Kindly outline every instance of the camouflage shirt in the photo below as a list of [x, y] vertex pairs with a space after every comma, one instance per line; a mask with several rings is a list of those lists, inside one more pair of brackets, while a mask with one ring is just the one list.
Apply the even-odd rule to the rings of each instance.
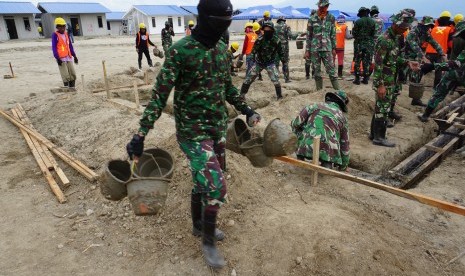
[[172, 36], [174, 36], [175, 35], [173, 30], [170, 31], [169, 29], [163, 28], [161, 34], [162, 45], [172, 46]]
[[330, 102], [324, 103], [317, 103], [304, 107], [299, 114], [291, 123], [292, 130], [298, 136], [298, 144], [297, 155], [301, 155], [311, 159], [313, 155], [313, 141], [315, 137], [320, 136], [320, 160], [334, 163], [340, 165], [342, 170], [346, 169], [349, 163], [350, 156], [349, 137], [349, 131], [348, 120], [337, 103]]
[[399, 35], [396, 35], [390, 26], [378, 39], [376, 43], [375, 50], [374, 60], [375, 66], [373, 74], [373, 87], [377, 88], [382, 85], [387, 87], [394, 86], [399, 84], [397, 78], [398, 72], [408, 61], [400, 54]]
[[308, 22], [307, 30], [306, 51], [312, 52], [321, 51], [331, 51], [336, 49], [336, 37], [335, 22], [335, 18], [332, 14], [328, 13], [324, 19], [320, 18], [316, 12], [315, 14], [310, 16]]
[[244, 114], [245, 110], [249, 108], [240, 96], [239, 91], [232, 85], [226, 45], [219, 41], [214, 48], [208, 49], [191, 36], [186, 36], [174, 44], [170, 49], [152, 90], [152, 97], [141, 118], [139, 131], [145, 134], [152, 128], [155, 122], [161, 115], [171, 91], [174, 86], [174, 112], [177, 135], [188, 140], [198, 141], [221, 138], [225, 135], [227, 121], [228, 117], [226, 105], [226, 101]]
[[441, 55], [443, 54], [443, 50], [437, 41], [432, 37], [430, 32], [421, 30], [422, 25], [418, 25], [411, 29], [406, 37], [405, 41], [406, 45], [405, 52], [407, 57], [419, 61], [425, 56], [425, 54], [422, 49], [421, 46], [426, 42], [430, 43], [433, 48]]
[[282, 44], [288, 44], [288, 43], [291, 38], [292, 32], [291, 34], [291, 29], [285, 22], [281, 21], [275, 25], [275, 33], [278, 37], [280, 40]]
[[278, 57], [284, 64], [285, 60], [284, 61], [285, 56], [281, 42], [275, 34], [272, 39], [266, 40], [264, 36], [259, 36], [254, 45], [251, 53], [253, 60], [257, 62], [259, 65], [266, 66], [276, 62]]
[[379, 14], [375, 14], [372, 18], [375, 22], [375, 39], [377, 39], [383, 32], [384, 25], [384, 21], [377, 15]]
[[362, 17], [356, 21], [352, 30], [352, 34], [354, 39], [361, 43], [368, 43], [374, 40], [376, 32], [376, 25], [375, 21], [371, 18], [367, 17]]

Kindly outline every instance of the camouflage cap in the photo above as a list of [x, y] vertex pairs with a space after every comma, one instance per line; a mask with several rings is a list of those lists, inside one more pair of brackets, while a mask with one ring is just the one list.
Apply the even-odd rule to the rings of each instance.
[[262, 28], [263, 30], [265, 27], [269, 27], [273, 29], [274, 31], [274, 23], [270, 21], [267, 21], [263, 23]]
[[424, 16], [421, 21], [420, 24], [425, 25], [433, 25], [435, 24], [434, 21], [433, 17], [429, 16]]
[[317, 4], [319, 8], [320, 7], [321, 7], [325, 6], [330, 5], [329, 0], [319, 0]]
[[277, 22], [283, 21], [287, 21], [286, 20], [285, 16], [279, 16], [279, 19], [278, 17]]
[[416, 13], [417, 12], [413, 9], [408, 8], [401, 10], [411, 14], [412, 17], [415, 17]]
[[465, 21], [460, 21], [460, 23], [459, 21], [455, 27], [455, 30], [454, 37], [459, 36], [464, 30], [465, 32]]
[[343, 90], [339, 90], [339, 91], [330, 92], [326, 93], [325, 97], [325, 101], [328, 101], [337, 103], [339, 105], [343, 112], [348, 112], [347, 105], [349, 103], [349, 99], [347, 95]]
[[314, 15], [317, 11], [318, 10], [312, 9], [310, 15]]
[[410, 12], [406, 10], [403, 10], [398, 13], [394, 15], [390, 18], [393, 24], [394, 24], [399, 27], [404, 28], [409, 28], [413, 22], [414, 20], [414, 16]]
[[371, 10], [365, 7], [360, 7], [358, 11], [358, 12], [357, 16], [360, 17], [362, 12], [368, 12]]
[[375, 5], [373, 5], [370, 10], [372, 13], [375, 12], [379, 13], [379, 8]]

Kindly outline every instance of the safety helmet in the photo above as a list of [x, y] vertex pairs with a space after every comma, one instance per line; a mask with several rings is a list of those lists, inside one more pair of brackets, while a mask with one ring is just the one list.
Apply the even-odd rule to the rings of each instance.
[[286, 20], [285, 16], [279, 16], [279, 18], [277, 20], [278, 24], [280, 21], [284, 21], [285, 23]]
[[239, 48], [239, 43], [237, 42], [232, 42], [231, 45], [232, 48], [237, 51]]
[[341, 16], [340, 14], [337, 18], [337, 23], [342, 24], [344, 24], [346, 21], [345, 16], [341, 14]]
[[146, 25], [144, 23], [140, 23], [139, 25], [139, 29], [146, 29]]
[[261, 27], [259, 23], [257, 22], [255, 22], [251, 25], [253, 25], [253, 31], [256, 32], [259, 30], [260, 30]]
[[55, 26], [59, 25], [63, 26], [67, 24], [66, 23], [64, 19], [60, 17], [57, 17], [54, 22]]
[[441, 13], [439, 17], [446, 17], [451, 18], [452, 16], [450, 12], [448, 11], [445, 11], [441, 12]]
[[464, 16], [461, 14], [456, 14], [454, 17], [454, 23], [457, 24], [460, 22], [464, 20]]
[[326, 93], [325, 97], [325, 101], [328, 102], [328, 101], [331, 102], [337, 103], [344, 113], [348, 111], [347, 106], [349, 102], [349, 98], [348, 98], [346, 93], [342, 90], [338, 90], [340, 91], [330, 92]]
[[263, 14], [264, 17], [270, 17], [270, 11], [265, 11]]
[[248, 22], [245, 24], [245, 28], [252, 27], [253, 27], [253, 23], [252, 22]]
[[194, 25], [194, 21], [193, 20], [189, 20], [188, 23], [189, 26], [193, 26]]

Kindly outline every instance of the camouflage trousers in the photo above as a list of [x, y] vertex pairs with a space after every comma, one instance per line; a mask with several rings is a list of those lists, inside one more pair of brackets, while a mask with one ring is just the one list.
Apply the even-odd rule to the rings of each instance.
[[164, 52], [165, 56], [167, 55], [168, 51], [171, 46], [171, 44], [163, 43], [162, 45]]
[[370, 70], [370, 66], [373, 58], [373, 54], [371, 45], [369, 44], [358, 43], [354, 42], [354, 72], [356, 76], [360, 76], [360, 63], [362, 63], [364, 75], [371, 71]]
[[333, 80], [337, 79], [335, 68], [333, 61], [333, 56], [331, 52], [327, 51], [314, 51], [310, 53], [311, 64], [312, 63], [315, 69], [315, 79], [321, 79], [321, 64], [322, 62], [325, 67], [325, 69], [331, 80]]
[[247, 73], [244, 82], [244, 84], [249, 85], [253, 83], [259, 74], [262, 70], [266, 70], [268, 74], [268, 75], [275, 86], [280, 86], [279, 77], [279, 73], [275, 63], [273, 63], [266, 65], [259, 64], [255, 62], [252, 65], [252, 66], [248, 72]]
[[375, 107], [375, 119], [382, 119], [387, 120], [388, 118], [388, 114], [390, 110], [392, 102], [393, 97], [396, 92], [397, 86], [388, 86], [390, 87], [386, 87], [386, 93], [385, 97], [381, 99], [381, 98], [378, 97], [377, 90], [375, 89], [376, 100]]
[[276, 66], [279, 73], [279, 69], [280, 63], [282, 63], [283, 69], [282, 68], [283, 74], [286, 80], [289, 80], [289, 47], [288, 43], [284, 44], [283, 43], [284, 57], [285, 62], [281, 62], [281, 61], [278, 56], [276, 60]]
[[202, 194], [203, 206], [220, 206], [224, 203], [227, 191], [225, 179], [222, 171], [225, 167], [225, 150], [226, 138], [224, 137], [218, 140], [206, 140], [198, 142], [190, 140], [180, 139], [178, 136], [178, 144], [190, 162], [190, 168], [194, 184], [194, 187], [192, 191], [193, 194]]
[[457, 86], [461, 85], [465, 85], [465, 71], [461, 70], [451, 70], [446, 72], [441, 79], [437, 87], [436, 87], [432, 96], [428, 102], [428, 107], [435, 109], [445, 98], [449, 92], [454, 90]]

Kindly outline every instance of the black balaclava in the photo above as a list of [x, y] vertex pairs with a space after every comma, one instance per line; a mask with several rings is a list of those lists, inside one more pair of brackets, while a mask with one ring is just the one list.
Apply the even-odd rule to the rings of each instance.
[[193, 38], [209, 48], [213, 48], [220, 39], [223, 34], [228, 28], [231, 23], [233, 8], [230, 0], [200, 0], [197, 7], [198, 13], [198, 21], [196, 27], [192, 31]]
[[264, 31], [264, 37], [266, 40], [270, 40], [272, 39], [274, 34], [274, 30], [272, 29], [270, 30], [268, 30]]
[[451, 22], [449, 17], [440, 17], [439, 19], [438, 17], [438, 22], [439, 26], [443, 26], [444, 27], [448, 26], [452, 23]]

